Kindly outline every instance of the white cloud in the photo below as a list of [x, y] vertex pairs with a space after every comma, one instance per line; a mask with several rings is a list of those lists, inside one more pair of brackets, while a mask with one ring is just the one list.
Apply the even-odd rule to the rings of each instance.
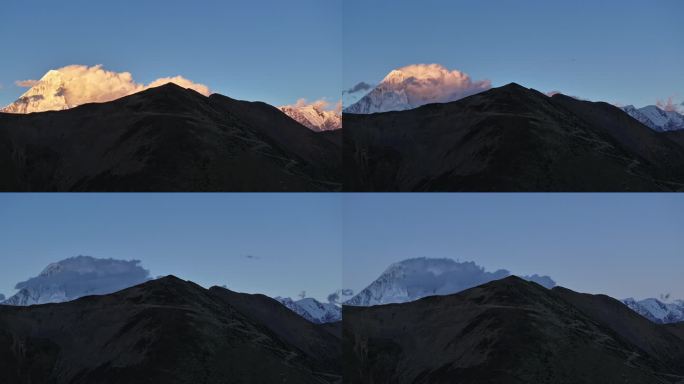
[[445, 102], [454, 101], [470, 95], [478, 93], [491, 88], [491, 82], [488, 80], [472, 80], [469, 75], [456, 69], [450, 70], [443, 66], [438, 64], [413, 64], [392, 71], [382, 82], [396, 82], [401, 83], [406, 90], [409, 100], [412, 105], [436, 102]]
[[60, 91], [71, 107], [92, 102], [105, 102], [120, 98], [146, 89], [163, 85], [170, 82], [185, 88], [190, 88], [206, 96], [211, 94], [210, 89], [205, 85], [193, 82], [181, 76], [159, 78], [147, 85], [135, 82], [130, 72], [115, 72], [104, 69], [102, 65], [89, 66], [83, 65], [69, 65], [58, 69], [49, 71], [41, 80], [24, 80], [16, 81], [15, 84], [22, 87], [33, 87], [43, 82], [59, 80], [63, 83]]
[[60, 296], [64, 300], [72, 300], [86, 295], [111, 293], [146, 281], [150, 279], [149, 271], [141, 267], [139, 260], [121, 260], [96, 258], [89, 256], [78, 256], [65, 259], [49, 265], [38, 275], [16, 284], [15, 289], [20, 290], [27, 290], [38, 295], [43, 295], [48, 291], [58, 291]]

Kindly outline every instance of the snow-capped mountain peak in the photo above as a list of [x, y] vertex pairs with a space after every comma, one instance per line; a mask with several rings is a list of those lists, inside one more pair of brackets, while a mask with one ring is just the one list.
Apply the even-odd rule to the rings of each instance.
[[[392, 264], [374, 281], [367, 287], [345, 303], [345, 305], [364, 306], [409, 302], [428, 296], [453, 294], [488, 282], [509, 276], [510, 272], [502, 269], [492, 272], [488, 272], [482, 267], [472, 262], [461, 262], [446, 258], [413, 258]], [[537, 282], [549, 288], [554, 286], [555, 282], [547, 276], [534, 275], [523, 277], [529, 280]]]
[[638, 109], [632, 105], [629, 105], [622, 108], [625, 112], [643, 124], [656, 131], [671, 131], [684, 129], [684, 116], [675, 111], [667, 111], [662, 109], [655, 105], [646, 106]]
[[680, 300], [676, 300], [670, 303], [666, 303], [654, 298], [649, 298], [638, 301], [633, 298], [623, 299], [623, 303], [636, 312], [650, 320], [656, 323], [671, 323], [684, 321], [684, 301]]
[[65, 88], [64, 80], [61, 73], [55, 70], [50, 70], [15, 102], [0, 110], [1, 112], [12, 113], [26, 113], [68, 109], [72, 107], [68, 102], [65, 95]]
[[278, 301], [289, 309], [311, 322], [319, 324], [340, 321], [342, 318], [341, 308], [331, 303], [322, 303], [313, 298], [303, 298], [296, 301], [288, 297], [275, 297], [274, 299]]
[[443, 103], [457, 100], [481, 92], [490, 88], [491, 84], [488, 80], [474, 81], [466, 74], [457, 70], [450, 70], [438, 64], [414, 64], [390, 71], [377, 86], [359, 100], [345, 109], [344, 113], [366, 114], [380, 112], [408, 110], [430, 103]]
[[20, 283], [16, 284], [17, 293], [2, 302], [2, 304], [20, 306], [70, 301], [86, 295], [108, 294], [149, 280], [149, 271], [142, 268], [137, 260], [129, 260], [101, 259], [88, 256], [78, 256], [65, 259], [47, 266], [38, 275]]
[[334, 130], [342, 128], [342, 121], [341, 114], [335, 110], [326, 110], [321, 105], [314, 103], [310, 104], [300, 105], [290, 105], [278, 107], [280, 110], [299, 123], [314, 131], [323, 131]]

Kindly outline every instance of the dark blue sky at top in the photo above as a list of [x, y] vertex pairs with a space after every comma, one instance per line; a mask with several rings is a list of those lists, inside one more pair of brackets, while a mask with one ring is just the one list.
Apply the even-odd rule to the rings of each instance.
[[684, 102], [684, 2], [677, 0], [604, 0], [600, 1], [496, 0], [419, 0], [345, 0], [343, 4], [343, 69], [343, 83], [346, 90], [360, 81], [377, 83], [392, 69], [416, 63], [436, 63], [468, 73], [475, 79], [490, 79], [495, 87], [514, 82], [546, 92], [557, 90], [586, 99], [642, 106], [673, 96], [678, 103]]
[[196, 1], [154, 0], [91, 1], [5, 0], [0, 8], [0, 35], [2, 39], [0, 50], [0, 106], [13, 101], [25, 90], [14, 85], [16, 80], [37, 79], [49, 70], [72, 64], [92, 65], [101, 64], [107, 69], [118, 72], [129, 71], [138, 83], [148, 83], [157, 78], [180, 75], [196, 82], [205, 84], [216, 92], [240, 99], [265, 101], [274, 105], [294, 103], [298, 98], [338, 100], [340, 96], [342, 55], [341, 0], [300, 0], [294, 1], [264, 0]]

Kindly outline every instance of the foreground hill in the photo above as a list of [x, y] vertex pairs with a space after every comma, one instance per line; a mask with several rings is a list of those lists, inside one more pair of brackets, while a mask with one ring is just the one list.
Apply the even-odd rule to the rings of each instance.
[[194, 91], [170, 83], [106, 103], [82, 105], [68, 110], [27, 114], [0, 113], [0, 190], [7, 191], [316, 191], [339, 190], [341, 186], [341, 151], [335, 131], [324, 135], [310, 130], [290, 118], [276, 108], [265, 103], [240, 101], [216, 94], [206, 97]]
[[548, 289], [516, 277], [506, 277], [454, 295], [429, 297], [414, 302], [370, 307], [345, 307], [343, 321], [343, 350], [345, 365], [345, 380], [349, 383], [454, 383], [574, 383], [684, 383], [684, 340], [678, 325], [661, 325], [650, 322], [615, 300], [602, 296], [583, 295], [561, 288]]
[[110, 295], [85, 297], [71, 302], [24, 307], [0, 306], [0, 382], [21, 384], [38, 383], [70, 384], [103, 383], [263, 383], [340, 383], [340, 340], [329, 328], [308, 322], [276, 301], [265, 296], [241, 294], [217, 287], [207, 290], [194, 284], [170, 276], [145, 283]]
[[425, 105], [412, 110], [361, 115], [344, 114], [344, 189], [350, 191], [674, 191], [684, 189], [684, 151], [677, 136], [654, 131], [611, 104], [582, 101], [562, 95], [549, 96], [513, 83], [453, 102]]

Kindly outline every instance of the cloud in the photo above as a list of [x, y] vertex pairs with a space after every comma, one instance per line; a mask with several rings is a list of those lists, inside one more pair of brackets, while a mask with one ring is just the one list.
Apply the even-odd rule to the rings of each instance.
[[346, 90], [343, 91], [343, 94], [349, 94], [368, 90], [370, 89], [374, 86], [370, 84], [363, 81], [361, 81], [350, 88]]
[[5, 300], [5, 296], [2, 294], [0, 294], [0, 302], [4, 301]]
[[661, 109], [665, 111], [672, 112], [676, 112], [681, 113], [680, 110], [680, 105], [684, 105], [684, 102], [680, 104], [679, 104], [675, 102], [674, 103], [673, 96], [669, 96], [666, 100], [657, 99], [656, 105]]
[[257, 260], [262, 259], [258, 256], [256, 256], [251, 254], [247, 254], [242, 256], [244, 257], [244, 258], [252, 260]]
[[528, 276], [520, 276], [524, 279], [541, 285], [548, 289], [552, 288], [556, 286], [556, 282], [548, 276], [543, 276], [535, 274], [534, 275]]
[[106, 102], [171, 82], [185, 88], [191, 88], [206, 96], [212, 93], [206, 85], [195, 83], [181, 76], [159, 78], [146, 85], [135, 82], [130, 72], [117, 72], [106, 70], [100, 65], [91, 66], [81, 65], [71, 65], [50, 71], [40, 80], [26, 80], [14, 82], [19, 86], [26, 87], [32, 87], [43, 81], [52, 81], [55, 77], [63, 83], [59, 94], [64, 96], [70, 107], [93, 102]]
[[557, 94], [563, 94], [559, 91], [555, 90], [551, 91], [549, 91], [545, 93], [548, 97], [551, 97]]
[[163, 85], [169, 83], [173, 83], [185, 88], [193, 89], [197, 92], [206, 96], [209, 96], [211, 93], [210, 89], [205, 85], [193, 82], [181, 76], [176, 76], [174, 77], [167, 77], [158, 79], [149, 84], [146, 88], [151, 88]]
[[19, 87], [24, 87], [28, 88], [32, 87], [38, 83], [40, 81], [38, 80], [17, 80], [16, 82], [15, 80], [15, 85]]
[[300, 109], [308, 106], [312, 106], [318, 110], [334, 110], [338, 109], [341, 105], [341, 101], [334, 104], [334, 105], [325, 99], [320, 99], [310, 102], [309, 102], [304, 98], [299, 98], [294, 104], [282, 106], [281, 108], [290, 107]]
[[111, 293], [150, 280], [150, 275], [149, 271], [141, 267], [139, 260], [123, 260], [96, 258], [89, 256], [78, 256], [65, 259], [49, 265], [38, 275], [16, 284], [15, 289], [20, 290], [27, 290], [37, 295], [44, 295], [46, 291], [53, 292], [52, 297], [58, 297], [60, 301], [68, 301], [87, 295]]
[[336, 304], [340, 305], [349, 299], [354, 296], [354, 291], [351, 289], [340, 289], [335, 292], [328, 295], [327, 298], [328, 302], [332, 304]]
[[413, 64], [390, 72], [383, 82], [400, 82], [406, 90], [409, 101], [413, 106], [419, 103], [445, 102], [454, 101], [470, 95], [478, 93], [491, 88], [491, 84], [490, 80], [481, 80], [475, 81], [467, 74], [456, 69], [450, 70], [443, 66], [438, 64]]

